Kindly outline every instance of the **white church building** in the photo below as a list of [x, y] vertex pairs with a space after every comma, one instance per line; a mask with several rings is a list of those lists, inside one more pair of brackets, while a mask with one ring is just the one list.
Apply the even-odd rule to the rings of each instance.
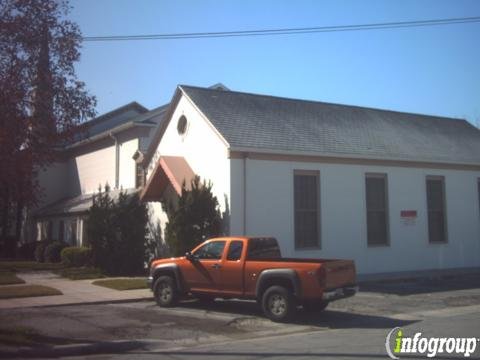
[[165, 223], [166, 219], [159, 202], [180, 193], [182, 181], [189, 181], [195, 174], [213, 183], [213, 191], [227, 217], [227, 232], [232, 235], [265, 235], [277, 237], [284, 256], [314, 258], [347, 258], [356, 260], [358, 274], [369, 274], [424, 270], [480, 267], [480, 131], [464, 120], [243, 93], [223, 89], [179, 86], [146, 151], [137, 156], [138, 164], [146, 169], [146, 184], [141, 191], [141, 197], [151, 205], [153, 216]]
[[358, 274], [371, 274], [438, 269], [480, 268], [480, 131], [464, 120], [413, 114], [359, 107], [251, 94], [231, 91], [220, 85], [204, 88], [183, 85], [177, 87], [170, 104], [149, 111], [137, 103], [131, 103], [87, 123], [89, 134], [65, 148], [63, 159], [42, 174], [40, 181], [45, 190], [42, 207], [35, 212], [36, 238], [60, 239], [78, 245], [85, 241], [84, 217], [99, 186], [109, 182], [114, 194], [121, 189], [140, 192], [141, 199], [149, 204], [152, 222], [167, 223], [160, 202], [179, 195], [183, 181], [188, 181], [197, 175], [213, 184], [212, 190], [219, 201], [224, 218], [225, 230], [230, 235], [274, 236], [278, 239], [283, 255], [290, 257], [355, 259]]

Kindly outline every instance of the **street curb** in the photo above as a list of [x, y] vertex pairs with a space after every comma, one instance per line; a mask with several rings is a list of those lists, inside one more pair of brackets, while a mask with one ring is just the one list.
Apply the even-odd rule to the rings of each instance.
[[0, 358], [46, 358], [84, 355], [120, 353], [137, 349], [144, 348], [149, 344], [149, 342], [134, 340], [125, 341], [115, 341], [80, 344], [66, 345], [48, 347], [26, 348], [11, 351], [7, 350], [0, 350]]
[[153, 301], [153, 294], [151, 298], [135, 298], [127, 299], [109, 300], [105, 300], [89, 302], [75, 302], [60, 304], [49, 304], [37, 305], [25, 306], [11, 307], [3, 309], [0, 308], [0, 310], [10, 310], [28, 308], [38, 308], [61, 307], [71, 306], [86, 305], [97, 305], [118, 304], [125, 303], [140, 302]]
[[51, 304], [45, 305], [31, 306], [34, 307], [56, 307], [67, 306], [88, 305], [98, 305], [115, 304], [138, 302], [145, 301], [143, 302], [150, 301], [154, 301], [153, 296], [153, 294], [151, 298], [136, 298], [128, 299], [108, 300], [104, 300], [92, 302], [79, 302], [75, 303], [57, 304], [59, 305]]

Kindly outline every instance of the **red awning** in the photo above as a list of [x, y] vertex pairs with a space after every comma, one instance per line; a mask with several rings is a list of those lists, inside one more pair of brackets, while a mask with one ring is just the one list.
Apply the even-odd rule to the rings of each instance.
[[181, 194], [182, 184], [185, 180], [188, 189], [191, 181], [195, 175], [184, 157], [166, 156], [162, 156], [158, 161], [153, 172], [148, 181], [140, 196], [141, 200], [146, 201], [159, 201], [168, 184], [171, 184], [172, 186], [179, 195]]

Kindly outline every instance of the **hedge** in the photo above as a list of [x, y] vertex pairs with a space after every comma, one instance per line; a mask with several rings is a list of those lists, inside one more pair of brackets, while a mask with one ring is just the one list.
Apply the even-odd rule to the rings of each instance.
[[60, 262], [61, 260], [61, 251], [68, 246], [65, 242], [56, 241], [49, 244], [45, 247], [44, 256], [44, 258], [45, 262], [49, 262], [53, 263]]

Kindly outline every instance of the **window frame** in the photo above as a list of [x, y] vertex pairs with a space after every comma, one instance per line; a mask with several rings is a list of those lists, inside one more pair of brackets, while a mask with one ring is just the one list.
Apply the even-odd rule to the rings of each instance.
[[[293, 193], [293, 217], [294, 227], [293, 225], [294, 233], [294, 250], [320, 250], [322, 247], [322, 233], [321, 210], [321, 189], [320, 170], [307, 170], [295, 169], [293, 172], [293, 181], [292, 185]], [[316, 189], [317, 193], [316, 200], [316, 228], [317, 232], [316, 237], [316, 244], [307, 246], [299, 246], [299, 241], [297, 241], [296, 232], [296, 228], [295, 219], [297, 211], [295, 203], [295, 176], [314, 176], [316, 179]]]
[[[380, 173], [366, 172], [365, 175], [365, 212], [366, 210], [365, 216], [366, 228], [367, 246], [372, 248], [381, 247], [390, 247], [391, 245], [390, 222], [390, 218], [388, 188], [388, 173]], [[384, 243], [370, 243], [368, 235], [368, 216], [369, 212], [378, 212], [382, 211], [377, 209], [373, 210], [369, 210], [368, 206], [367, 183], [368, 179], [384, 179], [384, 188], [385, 192], [384, 197], [384, 204], [385, 222], [386, 238]]]
[[[437, 245], [448, 244], [448, 230], [447, 223], [448, 225], [447, 216], [446, 189], [446, 185], [445, 176], [441, 175], [427, 175], [425, 178], [425, 193], [426, 201], [427, 223], [427, 229], [428, 245]], [[428, 200], [428, 181], [441, 181], [442, 189], [442, 201], [443, 209], [442, 207], [443, 217], [443, 225], [444, 241], [431, 241], [430, 228], [430, 213], [431, 211], [429, 207]]]

